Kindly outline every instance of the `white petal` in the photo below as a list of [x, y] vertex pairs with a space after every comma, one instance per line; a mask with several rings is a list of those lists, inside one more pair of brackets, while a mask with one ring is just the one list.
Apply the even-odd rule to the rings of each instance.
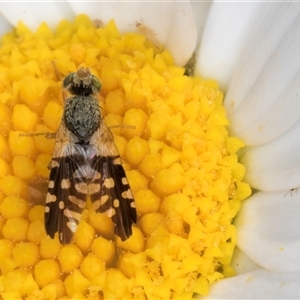
[[245, 274], [230, 278], [225, 279], [218, 282], [213, 285], [210, 294], [206, 297], [201, 297], [200, 299], [300, 299], [300, 290], [299, 279], [300, 273], [277, 273], [264, 270], [257, 270]]
[[259, 145], [273, 140], [283, 134], [300, 119], [300, 103], [299, 99], [300, 73], [300, 62], [299, 58], [300, 48], [300, 21], [299, 17], [300, 7], [297, 3], [263, 3], [262, 8], [247, 40], [238, 62], [225, 100], [225, 104], [231, 124], [231, 130], [233, 134], [240, 137], [249, 145]]
[[198, 44], [200, 43], [207, 19], [210, 9], [212, 2], [206, 1], [199, 1], [197, 2], [193, 1], [191, 2], [194, 18], [196, 23], [198, 34]]
[[1, 14], [0, 16], [0, 36], [1, 36], [7, 32], [12, 30], [12, 26], [9, 23]]
[[55, 27], [60, 20], [64, 19], [68, 19], [70, 20], [74, 18], [74, 16], [67, 2], [29, 2], [23, 1], [25, 2], [0, 2], [0, 12], [14, 27], [21, 20], [30, 28], [35, 31], [40, 24], [40, 23], [44, 21], [51, 27]]
[[236, 247], [234, 251], [234, 254], [231, 263], [231, 265], [234, 269], [237, 275], [246, 273], [252, 271], [260, 269], [262, 269], [262, 267], [257, 264], [250, 259], [240, 248]]
[[174, 1], [170, 2], [130, 2], [126, 1], [112, 2], [97, 2], [93, 3], [79, 2], [69, 2], [75, 14], [83, 13], [88, 14], [91, 18], [98, 19], [105, 23], [114, 18], [118, 27], [123, 33], [129, 31], [137, 31], [136, 22], [141, 23], [154, 33], [155, 39], [167, 49], [171, 51], [178, 65], [184, 65], [195, 49], [197, 40], [197, 30], [193, 15], [191, 4], [187, 2]]
[[[245, 164], [246, 168], [246, 172], [245, 181], [249, 183], [253, 188], [264, 191], [281, 191], [291, 189], [300, 186], [300, 141], [299, 137], [300, 127], [300, 120], [294, 126], [278, 139], [267, 144], [249, 149], [241, 158], [241, 162]], [[274, 130], [278, 130], [277, 126]]]
[[251, 29], [262, 4], [260, 3], [236, 3], [213, 2], [211, 6], [203, 34], [196, 67], [196, 74], [204, 77], [205, 78], [212, 78], [217, 80], [223, 90], [227, 90], [231, 78], [238, 58]]
[[238, 229], [237, 234], [237, 242], [240, 249], [255, 262], [268, 270], [280, 272], [300, 272], [300, 261], [299, 257], [300, 249], [300, 193], [295, 192], [267, 193], [258, 193], [243, 202], [242, 208], [235, 221], [235, 224]]

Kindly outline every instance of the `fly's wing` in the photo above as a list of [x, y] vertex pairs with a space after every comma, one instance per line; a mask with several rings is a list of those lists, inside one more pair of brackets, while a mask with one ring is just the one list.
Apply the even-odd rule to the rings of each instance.
[[51, 166], [50, 176], [45, 206], [45, 225], [46, 233], [52, 238], [54, 238], [55, 233], [58, 232], [60, 243], [65, 244], [69, 243], [78, 226], [81, 216], [82, 211], [85, 207], [87, 194], [87, 185], [86, 180], [89, 169], [83, 147], [74, 143], [70, 139], [70, 134], [63, 124], [62, 124], [57, 134]]
[[90, 165], [94, 171], [94, 175], [89, 184], [89, 194], [94, 207], [97, 212], [105, 213], [111, 218], [115, 225], [115, 233], [124, 241], [132, 235], [132, 224], [136, 223], [137, 217], [134, 199], [123, 168], [120, 157], [114, 142], [112, 134], [105, 124], [103, 122], [91, 139], [90, 144], [95, 150], [95, 156], [90, 155], [91, 159]]

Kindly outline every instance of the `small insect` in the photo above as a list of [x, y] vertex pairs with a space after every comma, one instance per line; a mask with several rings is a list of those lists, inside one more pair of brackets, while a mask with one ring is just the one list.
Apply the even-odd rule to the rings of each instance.
[[184, 65], [185, 71], [184, 75], [189, 76], [190, 76], [190, 77], [194, 75], [194, 71], [196, 62], [196, 54], [194, 51], [191, 56], [185, 66]]
[[104, 26], [104, 22], [99, 19], [96, 19], [92, 22], [94, 27], [97, 28], [102, 28]]
[[160, 45], [155, 36], [156, 36], [155, 32], [147, 27], [143, 23], [139, 22], [136, 21], [136, 25], [135, 23], [137, 29], [141, 34], [145, 35], [147, 39], [151, 42], [158, 48], [160, 48]]
[[298, 188], [293, 188], [289, 190], [284, 196], [285, 197], [289, 192], [291, 196], [293, 196], [295, 191], [296, 194], [298, 189]]
[[132, 224], [136, 223], [137, 217], [134, 199], [129, 185], [111, 132], [104, 122], [96, 95], [98, 94], [101, 88], [101, 84], [97, 77], [91, 74], [90, 69], [82, 67], [75, 72], [66, 76], [63, 81], [65, 104], [62, 120], [56, 136], [53, 156], [50, 166], [50, 176], [45, 206], [45, 228], [48, 235], [53, 239], [57, 231], [61, 245], [69, 243], [77, 229], [88, 195], [94, 208], [98, 212], [107, 214], [115, 224], [114, 231], [123, 241], [129, 238], [132, 234]]

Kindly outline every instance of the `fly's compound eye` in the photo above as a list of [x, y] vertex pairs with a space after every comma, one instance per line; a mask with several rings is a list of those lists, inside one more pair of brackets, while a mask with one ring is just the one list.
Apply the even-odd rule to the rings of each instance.
[[71, 73], [65, 77], [63, 81], [63, 88], [68, 89], [72, 86], [74, 78], [75, 73]]
[[101, 87], [101, 83], [100, 81], [96, 76], [92, 75], [92, 89], [94, 94], [95, 92], [95, 94], [100, 92], [102, 85]]

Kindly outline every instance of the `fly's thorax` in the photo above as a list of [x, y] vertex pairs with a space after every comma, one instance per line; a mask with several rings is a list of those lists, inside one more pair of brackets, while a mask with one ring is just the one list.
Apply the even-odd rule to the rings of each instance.
[[77, 137], [79, 142], [87, 143], [93, 134], [100, 126], [101, 114], [99, 106], [97, 99], [91, 96], [81, 96], [77, 95], [68, 99], [67, 99], [64, 110], [63, 121], [68, 130], [69, 130]]

